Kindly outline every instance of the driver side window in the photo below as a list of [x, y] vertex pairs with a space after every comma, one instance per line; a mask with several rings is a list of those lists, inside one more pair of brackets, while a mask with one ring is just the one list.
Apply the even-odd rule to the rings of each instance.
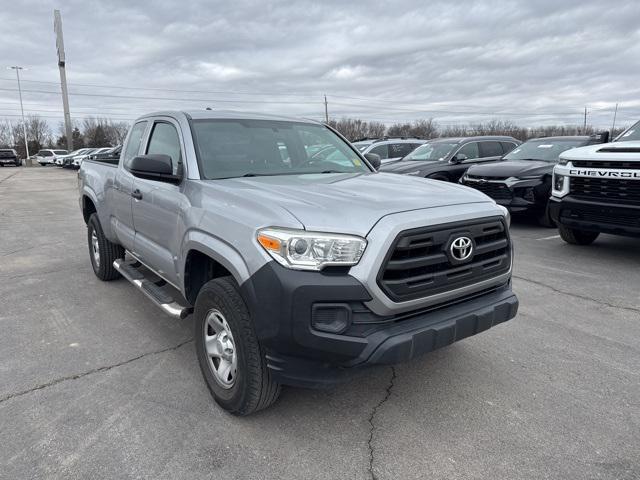
[[164, 154], [171, 157], [173, 169], [173, 175], [177, 174], [178, 164], [182, 163], [182, 158], [180, 144], [180, 139], [177, 130], [172, 124], [165, 122], [157, 122], [153, 127], [147, 149], [147, 154]]

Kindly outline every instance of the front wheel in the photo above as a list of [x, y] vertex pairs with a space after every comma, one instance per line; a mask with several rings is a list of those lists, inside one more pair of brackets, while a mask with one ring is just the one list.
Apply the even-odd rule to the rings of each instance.
[[194, 310], [196, 351], [200, 367], [205, 381], [215, 401], [225, 410], [235, 415], [247, 415], [267, 407], [275, 402], [280, 392], [280, 385], [273, 380], [270, 371], [267, 367], [264, 352], [256, 336], [248, 309], [239, 293], [235, 281], [229, 276], [208, 281], [201, 289], [197, 297]]
[[549, 202], [547, 202], [544, 211], [538, 215], [537, 220], [539, 225], [543, 227], [550, 228], [556, 227], [556, 223], [554, 221], [551, 217], [550, 213]]
[[570, 228], [562, 225], [558, 225], [558, 229], [561, 237], [564, 241], [570, 244], [581, 245], [589, 245], [593, 243], [599, 235], [599, 232], [593, 232]]
[[91, 262], [95, 274], [100, 280], [107, 281], [116, 279], [120, 277], [120, 273], [113, 267], [113, 262], [118, 259], [124, 258], [125, 252], [123, 247], [108, 240], [105, 236], [98, 218], [97, 214], [93, 213], [90, 217], [87, 226], [87, 232], [88, 244]]

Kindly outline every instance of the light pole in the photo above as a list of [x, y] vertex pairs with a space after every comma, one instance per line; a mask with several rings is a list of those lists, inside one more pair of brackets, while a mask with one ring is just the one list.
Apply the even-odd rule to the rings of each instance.
[[22, 121], [23, 131], [25, 146], [26, 157], [25, 158], [25, 163], [27, 158], [29, 158], [28, 142], [27, 137], [26, 124], [24, 116], [23, 104], [21, 92], [21, 87], [19, 73], [20, 70], [23, 70], [23, 67], [19, 66], [12, 66], [6, 68], [16, 70], [17, 81], [18, 85], [19, 95], [21, 110]]

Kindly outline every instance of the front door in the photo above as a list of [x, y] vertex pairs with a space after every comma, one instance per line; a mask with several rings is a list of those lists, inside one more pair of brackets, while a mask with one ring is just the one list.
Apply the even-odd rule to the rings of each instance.
[[[180, 185], [135, 177], [133, 188], [133, 221], [135, 228], [135, 241], [134, 250], [140, 260], [170, 282], [179, 284], [176, 265], [181, 239], [178, 233], [183, 228], [178, 228], [181, 217], [181, 205], [185, 198], [181, 191]], [[179, 126], [170, 119], [154, 121], [144, 154], [165, 154], [171, 156], [174, 175], [182, 168], [183, 151]]]

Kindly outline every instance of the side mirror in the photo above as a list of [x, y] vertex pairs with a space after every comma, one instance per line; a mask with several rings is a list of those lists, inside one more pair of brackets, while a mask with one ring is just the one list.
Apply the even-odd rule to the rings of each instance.
[[129, 163], [129, 169], [134, 176], [147, 179], [172, 183], [178, 183], [181, 179], [181, 175], [173, 175], [173, 169], [172, 160], [169, 155], [161, 154], [149, 154], [135, 157]]
[[457, 164], [467, 160], [468, 157], [464, 154], [459, 153], [459, 154], [454, 155], [451, 160], [451, 163]]
[[381, 159], [380, 155], [372, 153], [368, 153], [364, 154], [364, 156], [373, 167], [376, 171], [380, 168], [381, 164]]

